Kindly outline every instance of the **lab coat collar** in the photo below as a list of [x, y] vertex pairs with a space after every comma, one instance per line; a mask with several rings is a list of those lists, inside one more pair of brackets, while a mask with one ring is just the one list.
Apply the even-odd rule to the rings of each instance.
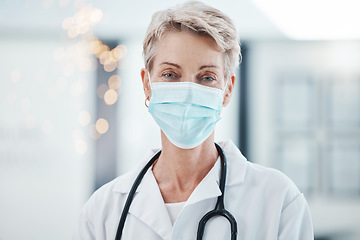
[[219, 172], [220, 168], [219, 160], [220, 159], [218, 159], [215, 165], [198, 185], [190, 196], [185, 205], [186, 206], [199, 202], [203, 200], [213, 198], [221, 195], [221, 191], [219, 187], [219, 180], [217, 172]]
[[[227, 160], [227, 169], [226, 182], [225, 187], [227, 188], [239, 184], [244, 181], [244, 178], [246, 170], [246, 160], [232, 141], [227, 141], [225, 142], [219, 142], [219, 144], [222, 148], [225, 156]], [[190, 205], [200, 201], [214, 197], [221, 196], [221, 191], [219, 186], [221, 171], [221, 162], [219, 157], [216, 162], [214, 166], [196, 188], [187, 201], [185, 205]]]
[[145, 175], [143, 180], [139, 186], [129, 210], [129, 214], [133, 215], [139, 219], [147, 225], [160, 236], [164, 239], [171, 239], [172, 224], [167, 210], [164, 202], [159, 188], [155, 178], [150, 169]]
[[[139, 186], [129, 210], [129, 213], [136, 217], [146, 224], [164, 239], [170, 239], [172, 234], [172, 224], [161, 194], [161, 193], [151, 169], [145, 174], [145, 175], [143, 180]], [[215, 198], [221, 195], [221, 192], [219, 188], [220, 170], [220, 159], [219, 157], [214, 166], [196, 188], [186, 202], [185, 207], [194, 208], [198, 208], [194, 204], [207, 199]], [[244, 179], [246, 168], [246, 159], [242, 156], [240, 152], [233, 143], [229, 141], [230, 142], [222, 142], [218, 144], [223, 148], [227, 161], [227, 171], [226, 188], [241, 183]], [[113, 189], [114, 192], [123, 193], [125, 194], [129, 192], [136, 177], [146, 163], [158, 150], [154, 150], [146, 159], [146, 161], [142, 163], [132, 171], [125, 175], [119, 177]], [[200, 216], [204, 211], [208, 211], [207, 209], [198, 210], [192, 209], [192, 212]]]
[[[140, 172], [144, 167], [149, 160], [156, 154], [158, 150], [152, 150], [151, 152], [147, 154], [143, 161], [142, 161], [135, 167], [132, 170], [125, 174], [117, 178], [114, 186], [113, 189], [114, 192], [123, 193], [129, 193], [132, 186], [136, 178]], [[135, 191], [138, 192], [139, 188]], [[139, 187], [143, 184], [141, 183]], [[145, 178], [146, 174], [144, 177]]]
[[[224, 153], [227, 160], [227, 170], [226, 187], [241, 184], [244, 180], [246, 172], [247, 165], [247, 161], [246, 159], [232, 141], [227, 141], [217, 143], [222, 147]], [[119, 177], [116, 182], [118, 182], [114, 185], [113, 192], [127, 193], [129, 192], [138, 174], [152, 156], [156, 154], [159, 149], [154, 149], [145, 157], [144, 161], [140, 162], [135, 168], [126, 174]], [[220, 176], [220, 157], [211, 170], [208, 175], [216, 174], [210, 178], [214, 177], [219, 184]], [[205, 177], [202, 181], [208, 181]], [[140, 190], [138, 188], [137, 192]]]
[[[231, 186], [239, 184], [241, 184], [244, 180], [246, 172], [247, 164], [247, 159], [242, 155], [240, 151], [231, 140], [227, 140], [229, 141], [219, 142], [219, 144], [222, 148], [224, 152], [224, 154], [227, 160], [227, 171], [226, 186]], [[217, 176], [218, 181], [220, 178], [220, 160], [219, 158], [214, 167], [218, 167]]]
[[[152, 229], [163, 239], [170, 239], [171, 237], [172, 223], [163, 200], [161, 193], [151, 169], [149, 169], [137, 189], [131, 205], [129, 209], [129, 214], [133, 215]], [[128, 194], [138, 174], [150, 159], [157, 151], [148, 156], [145, 161], [126, 174], [121, 176], [117, 179], [112, 192], [123, 194]]]

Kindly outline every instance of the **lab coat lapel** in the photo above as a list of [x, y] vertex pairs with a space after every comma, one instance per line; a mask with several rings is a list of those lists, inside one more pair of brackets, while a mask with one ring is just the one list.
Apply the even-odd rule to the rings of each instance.
[[212, 169], [199, 184], [193, 192], [186, 203], [184, 208], [175, 223], [173, 230], [172, 239], [195, 239], [199, 222], [202, 217], [208, 212], [213, 209], [214, 209], [217, 197], [221, 195], [221, 192], [218, 185], [217, 172], [220, 168], [218, 161]]
[[[234, 185], [241, 184], [244, 180], [245, 175], [246, 171], [246, 160], [244, 157], [236, 147], [231, 141], [227, 142], [220, 142], [219, 144], [223, 149], [225, 156], [227, 160], [227, 165], [226, 184], [225, 191], [226, 193], [226, 188]], [[216, 197], [221, 195], [219, 184], [221, 172], [221, 161], [219, 157], [213, 167], [205, 177], [200, 183], [194, 191], [188, 200], [185, 206], [190, 205], [203, 200]]]
[[164, 239], [170, 239], [171, 235], [172, 228], [172, 224], [168, 213], [163, 200], [160, 190], [154, 177], [151, 170], [149, 170], [144, 177], [133, 200], [133, 202], [129, 209], [129, 213], [141, 220], [160, 236]]
[[217, 173], [220, 169], [220, 162], [218, 158], [214, 166], [205, 177], [199, 184], [195, 189], [187, 201], [186, 206], [189, 205], [199, 202], [203, 200], [219, 196], [221, 195], [221, 192], [219, 188], [218, 181], [218, 175]]

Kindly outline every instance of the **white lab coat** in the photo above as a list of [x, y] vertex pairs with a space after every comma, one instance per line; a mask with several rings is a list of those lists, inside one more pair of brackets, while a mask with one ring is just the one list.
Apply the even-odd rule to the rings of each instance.
[[[232, 142], [220, 143], [226, 156], [228, 166], [225, 193], [225, 208], [236, 218], [238, 230], [238, 240], [310, 240], [314, 238], [311, 218], [307, 203], [303, 195], [288, 177], [276, 170], [263, 167], [247, 161]], [[122, 240], [178, 240], [182, 239], [187, 240], [196, 239], [198, 223], [203, 215], [214, 208], [217, 198], [221, 193], [218, 185], [220, 173], [220, 163], [219, 158], [215, 165], [190, 196], [174, 225], [172, 224], [156, 181], [151, 170], [147, 172], [137, 191], [129, 211], [124, 228]], [[153, 151], [137, 168], [125, 175], [119, 177], [105, 185], [95, 192], [84, 206], [81, 212], [78, 229], [73, 239], [92, 240], [114, 240], [116, 233], [121, 213], [130, 189], [136, 177], [140, 170], [156, 151]], [[207, 223], [203, 239], [222, 240], [230, 239], [230, 225], [224, 217], [216, 217]]]

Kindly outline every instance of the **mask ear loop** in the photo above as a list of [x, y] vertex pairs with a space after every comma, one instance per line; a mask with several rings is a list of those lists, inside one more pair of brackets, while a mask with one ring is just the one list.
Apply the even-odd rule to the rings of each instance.
[[[146, 107], [148, 108], [149, 104], [148, 106], [150, 100], [148, 96], [145, 98], [145, 102], [144, 102]], [[149, 84], [151, 90], [151, 83], [150, 74], [148, 70], [148, 72]]]
[[[227, 90], [229, 79], [227, 79], [225, 85], [224, 89], [223, 90], [223, 103], [221, 104], [224, 104], [225, 100], [225, 99], [227, 96], [228, 95]], [[220, 116], [220, 113], [219, 114]]]
[[223, 92], [224, 92], [224, 98], [227, 94], [227, 90], [229, 79], [227, 79], [225, 85]]
[[227, 79], [225, 84], [224, 93], [225, 94], [226, 94], [227, 86], [229, 82], [229, 79]]

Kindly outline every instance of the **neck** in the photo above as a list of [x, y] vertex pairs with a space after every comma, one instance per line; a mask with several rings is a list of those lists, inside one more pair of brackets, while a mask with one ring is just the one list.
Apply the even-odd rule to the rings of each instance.
[[177, 147], [170, 142], [161, 131], [162, 143], [162, 151], [160, 156], [153, 168], [154, 175], [157, 181], [165, 202], [185, 202], [196, 187], [211, 169], [215, 163], [218, 157], [218, 153], [214, 144], [214, 133], [200, 145], [192, 149], [182, 149]]

